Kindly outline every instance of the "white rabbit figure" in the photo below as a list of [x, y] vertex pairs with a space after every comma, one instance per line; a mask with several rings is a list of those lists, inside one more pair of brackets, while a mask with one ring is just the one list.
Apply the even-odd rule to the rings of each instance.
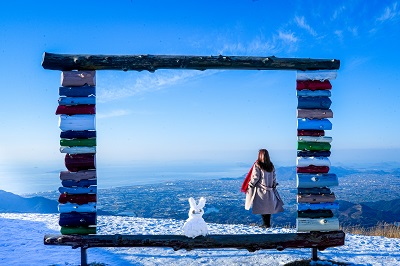
[[206, 223], [202, 217], [204, 213], [204, 208], [206, 201], [205, 197], [201, 197], [198, 206], [195, 201], [192, 197], [188, 199], [190, 205], [190, 209], [188, 214], [189, 218], [188, 218], [183, 226], [183, 229], [185, 236], [194, 238], [198, 236], [202, 235], [204, 236], [208, 234], [208, 228]]

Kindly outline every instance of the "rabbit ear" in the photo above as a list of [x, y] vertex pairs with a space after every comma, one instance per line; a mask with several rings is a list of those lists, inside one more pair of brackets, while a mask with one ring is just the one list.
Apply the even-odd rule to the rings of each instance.
[[188, 200], [191, 208], [196, 209], [196, 203], [193, 197], [190, 197]]
[[203, 197], [201, 197], [199, 201], [198, 207], [202, 209], [203, 208], [204, 208], [206, 201], [207, 200]]

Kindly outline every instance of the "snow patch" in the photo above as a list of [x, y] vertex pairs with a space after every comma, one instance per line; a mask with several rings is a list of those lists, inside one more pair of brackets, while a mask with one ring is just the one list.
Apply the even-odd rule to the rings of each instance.
[[[89, 248], [88, 253], [88, 262], [104, 263], [108, 265], [184, 265], [282, 265], [294, 261], [311, 259], [311, 249], [287, 249], [283, 251], [271, 250], [262, 250], [251, 253], [246, 250], [226, 249], [195, 250], [191, 251], [182, 250], [175, 251], [169, 248]], [[43, 265], [80, 265], [80, 251], [70, 247], [54, 246], [44, 246], [43, 241], [44, 234], [59, 234], [58, 214], [28, 214], [0, 213], [0, 265], [36, 266]], [[347, 234], [345, 246], [331, 248], [318, 252], [319, 260], [316, 265], [335, 265], [333, 264], [321, 264], [329, 261], [344, 262], [354, 265], [369, 265], [373, 266], [394, 265], [400, 265], [400, 239], [393, 239], [382, 237], [374, 237]], [[98, 234], [183, 234], [182, 229], [184, 221], [169, 219], [150, 219], [122, 216], [98, 216]], [[208, 223], [209, 234], [254, 234], [269, 233], [274, 234], [295, 232], [293, 229], [279, 228], [264, 229], [259, 227], [236, 224], [218, 224]]]

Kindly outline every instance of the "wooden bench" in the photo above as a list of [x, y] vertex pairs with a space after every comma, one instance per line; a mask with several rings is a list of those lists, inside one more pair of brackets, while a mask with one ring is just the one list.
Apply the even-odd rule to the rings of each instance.
[[281, 251], [288, 248], [312, 248], [312, 260], [318, 260], [317, 254], [317, 250], [325, 250], [326, 248], [344, 245], [345, 235], [344, 231], [334, 231], [330, 232], [287, 233], [273, 234], [251, 234], [229, 235], [216, 235], [200, 236], [192, 239], [182, 235], [80, 235], [56, 235], [50, 234], [44, 236], [44, 245], [51, 245], [70, 246], [74, 249], [81, 248], [81, 265], [87, 265], [87, 249], [94, 247], [137, 247], [162, 248], [169, 247], [175, 250], [186, 249], [186, 250], [201, 249], [229, 248], [246, 249], [251, 252], [263, 249], [275, 249]]
[[[62, 181], [67, 180], [60, 189], [61, 193], [74, 194], [78, 192], [87, 193], [85, 198], [97, 192], [93, 190], [77, 188], [83, 184], [74, 182], [89, 179], [95, 183], [95, 155], [96, 151], [95, 110], [95, 70], [101, 70], [148, 71], [153, 72], [159, 69], [181, 69], [204, 70], [208, 69], [239, 70], [298, 70], [296, 84], [298, 100], [298, 136], [302, 136], [298, 141], [298, 157], [330, 157], [330, 142], [327, 137], [315, 139], [310, 136], [324, 136], [324, 130], [331, 130], [332, 124], [327, 118], [332, 118], [330, 91], [314, 92], [317, 88], [323, 90], [331, 90], [329, 79], [336, 78], [336, 72], [321, 74], [320, 70], [338, 70], [341, 62], [335, 59], [290, 58], [239, 56], [196, 56], [152, 55], [71, 55], [44, 53], [42, 65], [44, 69], [62, 70], [59, 105], [56, 113], [60, 115], [60, 138], [61, 152], [66, 154], [65, 163], [69, 172], [63, 171], [59, 175]], [[331, 247], [344, 245], [345, 235], [343, 231], [325, 231], [339, 229], [339, 222], [335, 220], [335, 227], [325, 227], [331, 224], [324, 208], [316, 218], [323, 218], [323, 222], [308, 217], [305, 224], [302, 219], [297, 221], [298, 225], [313, 225], [312, 227], [298, 226], [297, 231], [318, 231], [280, 234], [211, 235], [204, 237], [189, 238], [181, 235], [45, 235], [44, 245], [53, 245], [72, 246], [72, 248], [81, 248], [81, 265], [87, 265], [87, 249], [93, 247], [170, 247], [175, 250], [184, 249], [188, 250], [199, 249], [229, 248], [246, 249], [251, 252], [262, 249], [312, 248], [312, 260], [317, 260], [317, 251]], [[319, 168], [311, 167], [298, 169], [297, 173], [326, 173], [330, 170], [327, 165]], [[66, 229], [79, 230], [79, 226], [96, 226], [96, 221], [84, 224], [65, 224]], [[72, 213], [83, 207], [79, 205], [62, 206], [64, 213]], [[76, 171], [87, 173], [87, 169], [91, 172], [91, 176], [76, 178]], [[312, 189], [318, 190], [316, 194], [323, 194], [324, 188], [315, 188], [313, 183]], [[297, 188], [309, 190], [301, 179], [302, 185]], [[318, 186], [327, 186], [319, 181]], [[329, 185], [336, 184], [336, 178]], [[90, 131], [91, 135], [87, 135], [84, 131]], [[83, 138], [88, 140], [74, 140]], [[317, 180], [321, 180], [319, 175]], [[63, 195], [61, 200], [65, 200]]]

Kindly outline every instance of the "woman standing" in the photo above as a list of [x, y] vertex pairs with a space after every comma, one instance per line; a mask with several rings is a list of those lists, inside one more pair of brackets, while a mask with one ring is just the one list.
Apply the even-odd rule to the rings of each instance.
[[274, 166], [270, 159], [269, 152], [265, 149], [259, 150], [258, 158], [251, 170], [252, 171], [248, 186], [246, 193], [246, 200], [245, 207], [248, 211], [252, 206], [252, 214], [261, 214], [263, 221], [263, 227], [267, 228], [271, 227], [271, 214], [279, 213], [284, 211], [282, 206], [285, 204], [282, 201], [276, 188], [276, 176]]

